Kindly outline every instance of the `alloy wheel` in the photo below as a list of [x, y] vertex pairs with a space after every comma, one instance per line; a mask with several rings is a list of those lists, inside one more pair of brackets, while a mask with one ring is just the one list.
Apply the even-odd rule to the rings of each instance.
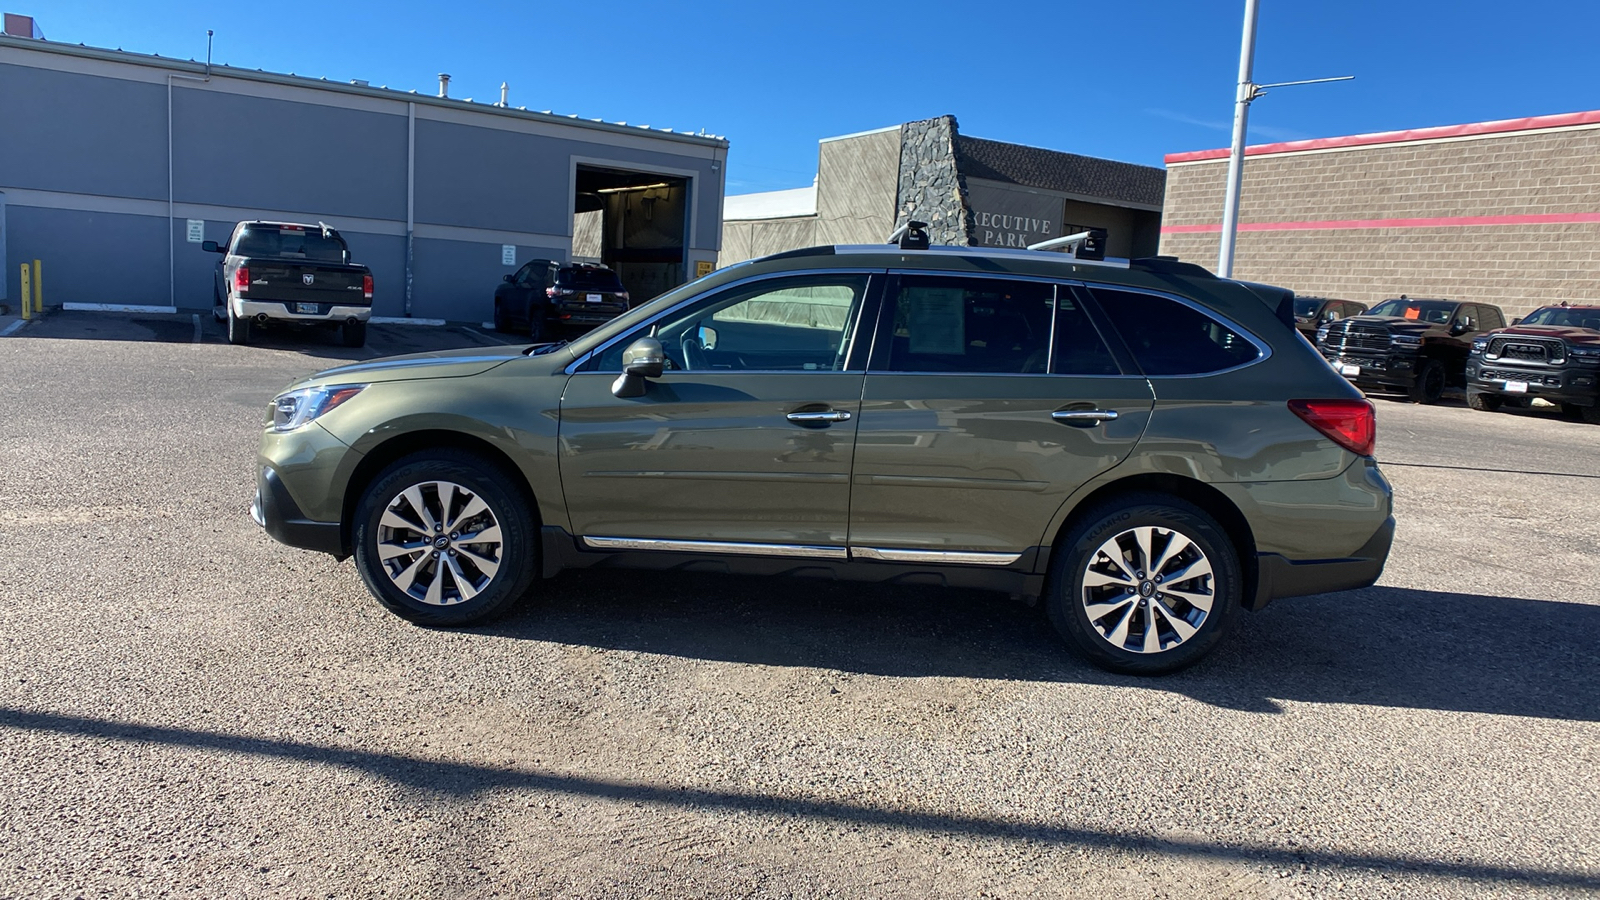
[[403, 489], [390, 501], [379, 520], [376, 538], [378, 559], [393, 585], [416, 601], [437, 606], [448, 606], [471, 600], [489, 586], [501, 566], [503, 542], [498, 516], [480, 496], [458, 484], [447, 481], [426, 481]]
[[1196, 635], [1211, 612], [1216, 592], [1211, 562], [1196, 542], [1178, 531], [1153, 525], [1130, 528], [1105, 541], [1089, 558], [1081, 578], [1083, 611], [1096, 634], [1110, 645], [1126, 652], [1153, 654], [1171, 650]]

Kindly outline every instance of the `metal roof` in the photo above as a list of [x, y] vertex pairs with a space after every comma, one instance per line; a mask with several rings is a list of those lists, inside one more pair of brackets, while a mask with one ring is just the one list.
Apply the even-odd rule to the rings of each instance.
[[394, 101], [410, 102], [478, 113], [634, 135], [645, 134], [654, 138], [718, 147], [728, 146], [727, 137], [661, 128], [564, 115], [451, 98], [441, 98], [427, 94], [355, 83], [236, 67], [163, 57], [157, 55], [90, 47], [85, 45], [0, 35], [0, 48], [36, 51], [88, 59], [152, 67], [191, 75], [222, 77], [326, 91]]

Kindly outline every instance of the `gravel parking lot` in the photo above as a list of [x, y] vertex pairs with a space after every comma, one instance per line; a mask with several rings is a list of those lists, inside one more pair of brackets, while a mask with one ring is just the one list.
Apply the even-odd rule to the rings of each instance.
[[1379, 587], [1287, 601], [1242, 619], [1230, 641], [1195, 669], [1156, 680], [1107, 675], [1067, 654], [1036, 611], [984, 593], [719, 577], [565, 573], [493, 626], [446, 632], [412, 627], [376, 606], [349, 563], [275, 544], [245, 514], [264, 405], [291, 378], [351, 358], [502, 340], [479, 329], [374, 326], [369, 348], [348, 351], [330, 337], [273, 336], [248, 347], [228, 346], [209, 318], [55, 312], [0, 341], [0, 655], [0, 896], [1192, 897], [1592, 896], [1600, 889], [1600, 431], [1539, 409], [1500, 415], [1379, 400], [1379, 455], [1396, 490], [1400, 532]]

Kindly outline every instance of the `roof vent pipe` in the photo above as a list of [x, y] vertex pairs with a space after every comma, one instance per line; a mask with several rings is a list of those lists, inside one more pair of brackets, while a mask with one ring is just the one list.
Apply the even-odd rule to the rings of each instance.
[[438, 77], [439, 81], [439, 85], [438, 98], [448, 98], [448, 89], [451, 76], [445, 73], [439, 73]]
[[499, 106], [503, 108], [508, 107], [508, 94], [509, 88], [508, 83], [502, 82], [500, 89], [500, 97]]

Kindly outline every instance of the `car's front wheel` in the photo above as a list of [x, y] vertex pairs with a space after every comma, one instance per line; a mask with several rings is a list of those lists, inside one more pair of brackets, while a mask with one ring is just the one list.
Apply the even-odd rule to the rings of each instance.
[[388, 610], [419, 624], [447, 626], [480, 622], [505, 610], [527, 591], [536, 570], [536, 525], [525, 500], [507, 475], [482, 457], [460, 451], [442, 450], [415, 454], [394, 462], [369, 484], [357, 505], [352, 538], [357, 568], [369, 589]]
[[1130, 674], [1163, 674], [1191, 665], [1209, 652], [1225, 633], [1240, 604], [1242, 589], [1241, 569], [1233, 542], [1211, 516], [1192, 504], [1173, 497], [1151, 494], [1126, 496], [1092, 510], [1066, 534], [1053, 559], [1045, 609], [1056, 630], [1093, 663], [1108, 670]]
[[1504, 398], [1500, 395], [1480, 392], [1469, 390], [1467, 394], [1467, 403], [1470, 408], [1481, 411], [1497, 411], [1504, 405]]
[[1413, 402], [1421, 404], [1435, 404], [1439, 402], [1446, 388], [1447, 374], [1444, 365], [1437, 359], [1426, 359], [1421, 361], [1416, 372], [1415, 380], [1408, 391], [1409, 399]]

